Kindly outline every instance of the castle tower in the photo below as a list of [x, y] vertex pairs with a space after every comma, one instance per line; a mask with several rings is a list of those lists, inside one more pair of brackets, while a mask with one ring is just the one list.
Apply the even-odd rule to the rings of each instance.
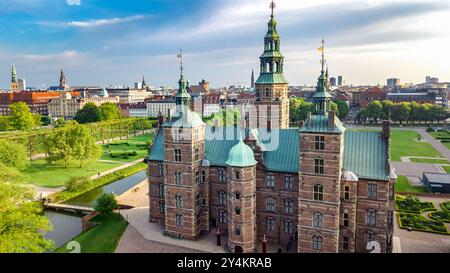
[[10, 88], [12, 92], [18, 92], [19, 90], [19, 88], [17, 76], [15, 65], [13, 63], [12, 67], [11, 82], [11, 88]]
[[299, 238], [298, 249], [299, 253], [320, 252], [339, 252], [339, 241], [341, 173], [343, 162], [343, 145], [345, 129], [339, 120], [331, 110], [331, 96], [328, 91], [327, 79], [325, 70], [324, 41], [322, 41], [322, 69], [313, 99], [316, 107], [314, 114], [309, 113], [304, 126], [300, 129], [301, 137], [300, 153], [302, 158], [300, 168], [301, 172], [299, 198], [299, 219], [298, 230]]
[[227, 162], [226, 160], [228, 177], [229, 178], [228, 185], [228, 247], [231, 252], [238, 253], [251, 253], [255, 251], [256, 245], [256, 166], [257, 162], [254, 157], [252, 149], [243, 142], [241, 137], [239, 141], [230, 151]]
[[[167, 122], [163, 124], [164, 142], [164, 164], [165, 176], [164, 180], [165, 196], [165, 234], [170, 236], [192, 240], [196, 239], [202, 230], [206, 229], [207, 220], [201, 217], [201, 213], [206, 209], [202, 201], [203, 197], [208, 193], [202, 192], [200, 178], [201, 163], [205, 156], [205, 142], [204, 138], [205, 124], [200, 117], [189, 109], [190, 101], [190, 96], [187, 92], [187, 83], [184, 79], [182, 68], [179, 83], [179, 88], [176, 98], [176, 112]], [[179, 58], [182, 59], [182, 53]]]
[[254, 70], [252, 70], [251, 79], [251, 88], [255, 88], [255, 79]]
[[253, 116], [250, 124], [262, 128], [289, 128], [289, 111], [288, 88], [288, 83], [284, 76], [284, 58], [280, 51], [280, 37], [277, 31], [277, 23], [274, 17], [274, 12], [275, 4], [272, 0], [271, 8], [272, 12], [271, 18], [268, 24], [268, 31], [264, 39], [264, 52], [260, 57], [260, 75], [258, 79], [255, 83], [256, 95], [256, 99], [255, 106], [258, 114]]
[[59, 88], [62, 90], [66, 90], [69, 86], [68, 87], [67, 81], [63, 68], [61, 68], [59, 84]]

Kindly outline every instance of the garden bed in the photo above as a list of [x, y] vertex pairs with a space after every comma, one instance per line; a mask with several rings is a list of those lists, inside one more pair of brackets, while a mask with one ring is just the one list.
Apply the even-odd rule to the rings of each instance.
[[418, 197], [412, 196], [408, 196], [406, 197], [398, 195], [396, 197], [395, 204], [396, 210], [400, 212], [414, 213], [418, 214], [427, 211], [437, 211], [437, 210], [432, 202], [422, 202]]
[[443, 210], [449, 210], [450, 212], [450, 201], [445, 201], [447, 202], [444, 202], [440, 204]]
[[401, 213], [397, 213], [398, 220], [400, 228], [404, 229], [408, 229], [410, 228], [414, 230], [441, 234], [450, 235], [447, 230], [447, 229], [442, 221], [437, 221], [428, 219], [422, 215], [410, 213], [403, 213], [399, 212]]
[[441, 221], [448, 223], [450, 223], [450, 211], [448, 210], [442, 210], [444, 211], [433, 212], [429, 214], [429, 217], [434, 220]]

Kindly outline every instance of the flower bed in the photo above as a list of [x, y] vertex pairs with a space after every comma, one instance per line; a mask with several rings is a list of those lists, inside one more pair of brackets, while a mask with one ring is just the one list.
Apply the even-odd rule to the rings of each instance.
[[440, 204], [443, 210], [447, 210], [450, 211], [450, 201], [445, 201], [447, 202], [444, 202]]
[[396, 210], [400, 212], [417, 213], [421, 213], [427, 211], [437, 211], [437, 210], [432, 202], [422, 202], [418, 197], [412, 196], [408, 196], [406, 197], [398, 195], [397, 194], [395, 202]]
[[429, 217], [434, 220], [442, 221], [448, 223], [450, 223], [450, 211], [448, 210], [443, 210], [445, 211], [441, 211], [430, 213]]
[[414, 230], [428, 232], [441, 234], [450, 235], [442, 221], [436, 221], [428, 219], [419, 214], [405, 213], [397, 213], [400, 228], [405, 229], [411, 228]]

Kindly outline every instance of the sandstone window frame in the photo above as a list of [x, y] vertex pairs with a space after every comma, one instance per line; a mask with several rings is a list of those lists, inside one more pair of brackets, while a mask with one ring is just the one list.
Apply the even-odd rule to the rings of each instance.
[[275, 204], [276, 202], [275, 198], [271, 197], [267, 197], [266, 200], [266, 211], [269, 212], [273, 213], [276, 211]]
[[227, 224], [227, 212], [224, 210], [219, 210], [219, 220], [218, 222], [222, 224]]
[[350, 201], [350, 186], [344, 186], [344, 195], [343, 193], [344, 197], [344, 200], [348, 201], [349, 199]]
[[316, 234], [312, 236], [312, 248], [315, 250], [322, 250], [323, 246], [323, 237], [319, 235]]
[[182, 227], [183, 225], [183, 215], [178, 213], [176, 215], [176, 224], [178, 227]]
[[377, 211], [375, 210], [376, 209], [370, 208], [366, 210], [366, 225], [371, 226], [376, 226], [377, 218]]
[[319, 174], [321, 175], [325, 174], [325, 160], [323, 158], [319, 157], [314, 159], [314, 172], [315, 174]]
[[285, 219], [284, 222], [284, 233], [287, 234], [294, 234], [294, 230], [292, 221], [289, 219]]
[[180, 171], [176, 171], [175, 174], [175, 184], [178, 185], [183, 185], [183, 173]]
[[293, 188], [292, 175], [286, 175], [284, 176], [285, 188], [287, 190], [292, 190]]
[[178, 148], [177, 148], [175, 149], [174, 150], [174, 156], [175, 162], [182, 162], [182, 150]]
[[349, 225], [349, 213], [347, 209], [345, 211], [344, 209], [343, 220], [343, 225], [344, 227], [348, 227]]
[[316, 201], [323, 201], [324, 197], [324, 186], [320, 184], [315, 184], [313, 187], [313, 199]]
[[312, 213], [313, 219], [312, 223], [314, 228], [322, 229], [323, 227], [323, 219], [324, 217], [322, 213], [317, 211]]
[[267, 173], [266, 176], [266, 184], [267, 188], [275, 188], [275, 174], [271, 173]]
[[218, 181], [221, 183], [226, 183], [227, 181], [227, 172], [225, 168], [219, 168], [218, 171]]
[[294, 212], [294, 200], [289, 198], [285, 199], [284, 200], [284, 210], [285, 214], [293, 214]]
[[158, 186], [158, 197], [160, 198], [164, 198], [165, 194], [165, 187], [163, 183], [159, 183]]
[[325, 149], [325, 136], [321, 135], [316, 135], [315, 138], [315, 150], [322, 151], [326, 150]]
[[377, 199], [378, 197], [378, 184], [376, 183], [368, 183], [367, 188], [367, 198], [370, 199]]
[[224, 191], [219, 191], [218, 194], [219, 201], [219, 205], [224, 206], [228, 205], [227, 204], [227, 193]]
[[275, 223], [274, 219], [271, 217], [267, 217], [266, 220], [266, 231], [271, 232], [273, 232], [274, 231]]
[[176, 207], [180, 209], [181, 208], [183, 208], [183, 196], [181, 194], [177, 194], [175, 197], [175, 199]]

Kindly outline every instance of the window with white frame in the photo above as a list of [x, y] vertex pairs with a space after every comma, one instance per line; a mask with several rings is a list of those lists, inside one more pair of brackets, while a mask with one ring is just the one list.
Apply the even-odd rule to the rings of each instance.
[[376, 210], [372, 209], [368, 209], [366, 212], [366, 225], [375, 226], [376, 224], [376, 217], [377, 213]]
[[323, 199], [324, 187], [322, 185], [318, 184], [316, 184], [315, 186], [314, 184], [313, 195], [313, 199], [317, 201], [323, 201]]
[[159, 210], [160, 214], [164, 214], [165, 212], [165, 206], [164, 201], [160, 201], [159, 204]]
[[272, 217], [268, 217], [267, 219], [266, 217], [266, 230], [269, 231], [274, 231], [274, 219]]
[[176, 149], [174, 150], [175, 156], [175, 162], [182, 162], [182, 156], [181, 149]]
[[159, 185], [158, 183], [158, 197], [160, 198], [164, 198], [164, 184], [160, 183]]
[[221, 191], [218, 193], [219, 199], [219, 204], [222, 206], [226, 206], [227, 204], [227, 193], [223, 191]]
[[377, 197], [378, 185], [374, 183], [369, 183], [368, 186], [368, 195], [367, 193], [368, 198], [373, 199], [377, 199]]
[[292, 234], [294, 233], [293, 224], [291, 220], [284, 220], [284, 232], [287, 234]]
[[267, 198], [266, 199], [266, 208], [267, 212], [275, 212], [275, 199], [273, 197], [269, 197]]
[[227, 174], [226, 169], [222, 168], [218, 169], [218, 178], [219, 182], [225, 183], [226, 181], [227, 183]]
[[348, 210], [344, 210], [343, 219], [343, 225], [344, 227], [348, 227], [349, 225], [349, 214]]
[[287, 190], [291, 190], [293, 188], [292, 177], [291, 175], [285, 175], [285, 189]]
[[176, 224], [178, 227], [182, 227], [183, 225], [183, 216], [180, 214], [176, 214]]
[[219, 223], [224, 224], [228, 223], [227, 222], [227, 212], [224, 210], [220, 210], [219, 213]]
[[285, 214], [293, 214], [294, 212], [294, 201], [291, 199], [285, 199], [284, 202], [284, 210]]
[[314, 164], [315, 170], [315, 174], [324, 174], [324, 160], [322, 158], [318, 158], [314, 160], [315, 166]]
[[175, 196], [176, 206], [178, 208], [183, 208], [183, 199], [182, 195], [177, 195]]
[[313, 227], [316, 228], [322, 228], [323, 226], [323, 214], [319, 212], [314, 212], [313, 215]]
[[266, 179], [266, 183], [268, 188], [274, 188], [275, 186], [275, 178], [274, 174], [269, 173], [268, 175], [267, 173]]
[[323, 244], [323, 239], [322, 237], [318, 235], [314, 235], [312, 238], [312, 246], [314, 250], [322, 250]]

